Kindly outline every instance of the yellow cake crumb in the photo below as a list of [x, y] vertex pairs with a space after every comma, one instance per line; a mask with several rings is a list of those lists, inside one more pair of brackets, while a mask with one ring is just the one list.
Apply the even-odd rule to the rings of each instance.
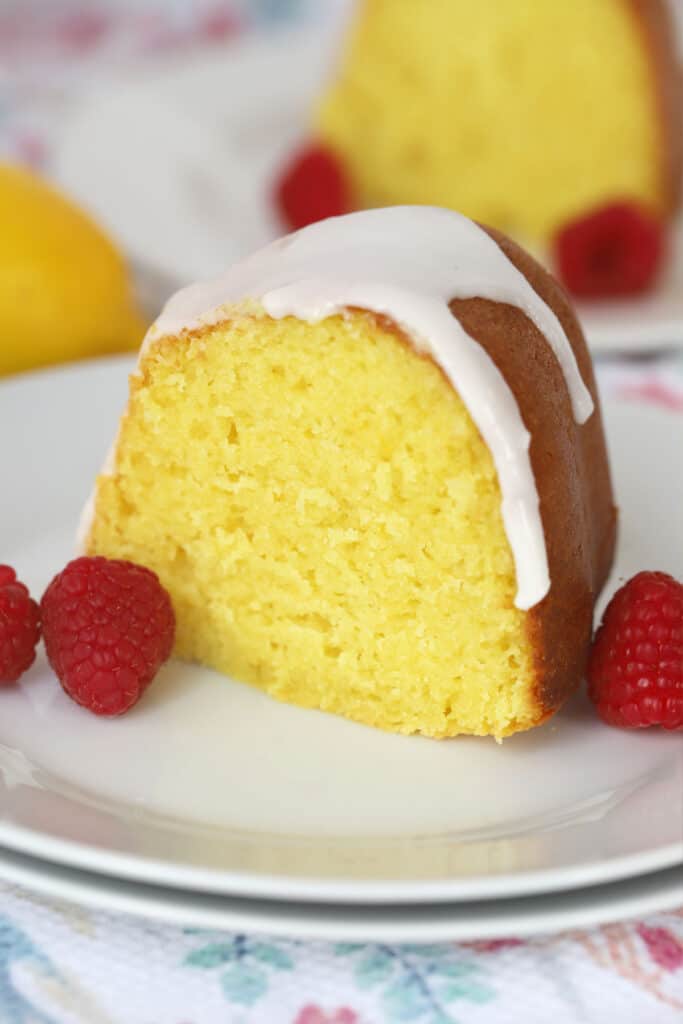
[[98, 480], [95, 518], [88, 544], [89, 552], [131, 559], [153, 568], [171, 594], [178, 621], [176, 655], [216, 668], [288, 702], [332, 712], [387, 730], [443, 737], [464, 733], [503, 735], [538, 723], [531, 649], [525, 630], [525, 614], [515, 607], [516, 572], [501, 518], [501, 496], [492, 458], [456, 392], [437, 367], [376, 317], [359, 311], [311, 325], [292, 318], [274, 320], [245, 306], [220, 325], [155, 343], [144, 358], [121, 429], [113, 474]]

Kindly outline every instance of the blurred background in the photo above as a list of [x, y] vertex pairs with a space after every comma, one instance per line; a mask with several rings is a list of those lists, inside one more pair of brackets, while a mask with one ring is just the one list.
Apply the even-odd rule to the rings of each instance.
[[[277, 157], [268, 149], [273, 124], [293, 113], [278, 107], [277, 60], [287, 57], [287, 38], [305, 26], [326, 39], [346, 7], [344, 0], [320, 3], [315, 0], [0, 0], [0, 373], [137, 347], [147, 323], [170, 293], [191, 278], [218, 272], [237, 255], [274, 232], [271, 213], [260, 208], [253, 186], [254, 170]], [[47, 179], [59, 194], [45, 191], [38, 183]], [[25, 177], [18, 167], [37, 173], [41, 179]], [[291, 139], [287, 135], [277, 143], [284, 152]], [[242, 174], [247, 149], [249, 170]]]
[[[381, 205], [391, 201], [443, 202], [511, 231], [542, 258], [549, 242], [516, 230], [503, 201], [505, 194], [539, 194], [557, 174], [543, 164], [551, 146], [546, 130], [529, 122], [529, 138], [518, 133], [520, 150], [536, 147], [538, 182], [522, 167], [515, 185], [512, 161], [486, 148], [496, 133], [484, 118], [481, 133], [462, 116], [475, 93], [479, 104], [491, 103], [500, 128], [510, 118], [504, 104], [523, 90], [532, 46], [546, 52], [533, 12], [569, 10], [540, 0], [484, 0], [485, 17], [469, 19], [465, 48], [438, 46], [439, 24], [453, 21], [454, 8], [440, 0], [417, 4], [391, 0], [374, 4], [364, 45], [380, 55], [374, 65], [359, 48], [351, 86], [333, 99], [323, 127], [338, 163], [295, 161], [312, 141], [312, 111], [341, 65], [342, 43], [355, 0], [0, 0], [0, 375], [82, 357], [133, 349], [167, 297], [183, 283], [219, 273], [234, 259], [319, 212], [343, 212], [346, 193], [337, 180], [371, 142], [384, 113], [381, 88], [407, 91], [394, 108], [396, 155], [377, 161], [376, 176], [402, 163], [407, 184], [385, 193], [371, 181], [357, 205]], [[683, 342], [683, 271], [677, 222], [663, 206], [649, 208], [647, 175], [630, 174], [631, 159], [616, 159], [615, 185], [597, 193], [601, 204], [631, 204], [579, 235], [581, 270], [600, 263], [611, 302], [581, 311], [594, 351], [657, 351]], [[608, 175], [609, 151], [631, 143], [635, 153], [662, 112], [656, 101], [644, 108], [637, 62], [601, 15], [631, 4], [632, 0], [578, 3], [576, 36], [563, 38], [560, 60], [548, 60], [548, 87], [531, 91], [530, 111], [541, 116], [543, 103], [556, 103], [567, 84], [601, 72], [608, 50], [597, 43], [603, 34], [621, 54], [601, 98], [576, 109], [578, 140], [566, 146], [567, 177], [580, 195], [592, 197], [598, 172]], [[501, 186], [484, 215], [458, 198], [445, 202], [448, 180], [460, 174], [464, 149]], [[458, 81], [457, 117], [438, 112], [420, 136], [429, 115], [412, 104], [421, 70], [429, 69], [433, 83]], [[644, 276], [637, 305], [621, 302], [627, 257]], [[605, 101], [613, 106], [607, 132], [594, 128], [595, 141], [586, 141], [588, 130]], [[681, 21], [680, 0], [646, 0], [641, 7], [651, 14], [664, 5]], [[408, 173], [432, 146], [432, 166], [420, 178]], [[636, 199], [649, 222], [644, 237], [631, 217]], [[581, 147], [602, 145], [602, 151], [573, 166]], [[380, 81], [391, 62], [401, 70], [396, 82]], [[283, 205], [280, 177], [295, 172]], [[518, 20], [528, 21], [529, 32], [520, 37]], [[507, 36], [495, 26], [508, 20]]]

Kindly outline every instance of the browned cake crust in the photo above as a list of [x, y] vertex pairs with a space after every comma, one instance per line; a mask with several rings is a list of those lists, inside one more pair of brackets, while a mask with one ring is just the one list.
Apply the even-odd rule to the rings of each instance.
[[450, 308], [467, 332], [481, 344], [503, 374], [516, 399], [531, 439], [530, 456], [538, 490], [552, 585], [546, 597], [527, 614], [527, 624], [535, 654], [539, 721], [557, 709], [581, 682], [591, 638], [594, 603], [611, 568], [616, 534], [616, 518], [601, 415], [591, 359], [579, 324], [564, 290], [532, 257], [498, 231], [488, 231], [560, 320], [572, 345], [584, 381], [592, 394], [596, 410], [582, 427], [575, 423], [564, 376], [548, 341], [522, 311], [514, 307], [479, 298], [451, 301]]
[[649, 56], [661, 129], [662, 190], [665, 212], [672, 215], [680, 206], [683, 184], [683, 80], [676, 47], [676, 28], [667, 0], [625, 0], [638, 22]]

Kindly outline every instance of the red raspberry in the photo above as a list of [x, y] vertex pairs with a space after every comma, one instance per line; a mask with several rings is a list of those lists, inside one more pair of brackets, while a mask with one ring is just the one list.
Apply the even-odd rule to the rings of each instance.
[[17, 580], [15, 571], [7, 565], [0, 565], [0, 684], [15, 682], [32, 664], [35, 659], [35, 650], [40, 638], [40, 613], [37, 603], [31, 599], [27, 587]]
[[171, 652], [174, 643], [175, 621], [170, 599], [153, 571], [130, 562], [96, 557], [82, 557], [71, 562], [51, 582], [42, 598], [43, 634], [48, 658], [66, 693], [78, 703], [99, 715], [119, 715], [137, 702]]
[[634, 295], [645, 291], [652, 286], [662, 263], [665, 251], [665, 238], [661, 222], [640, 205], [624, 201], [612, 203], [597, 209], [561, 228], [553, 240], [555, 263], [562, 281], [575, 296], [586, 298], [598, 298]]
[[641, 572], [620, 588], [609, 603], [594, 641], [588, 667], [589, 694], [602, 718], [610, 724], [626, 728], [640, 728], [658, 724], [668, 730], [683, 729], [683, 586], [670, 576], [661, 572]]
[[340, 159], [331, 151], [320, 144], [309, 144], [298, 151], [286, 166], [274, 186], [275, 203], [283, 221], [289, 229], [294, 230], [323, 219], [350, 212], [353, 208], [350, 182]]

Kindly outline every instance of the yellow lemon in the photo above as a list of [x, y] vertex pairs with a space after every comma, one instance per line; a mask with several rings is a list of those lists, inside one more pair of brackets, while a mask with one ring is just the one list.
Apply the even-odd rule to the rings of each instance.
[[73, 359], [99, 355], [138, 347], [146, 326], [135, 301], [124, 258], [114, 245], [87, 215], [34, 174], [18, 166], [0, 164], [0, 375]]

